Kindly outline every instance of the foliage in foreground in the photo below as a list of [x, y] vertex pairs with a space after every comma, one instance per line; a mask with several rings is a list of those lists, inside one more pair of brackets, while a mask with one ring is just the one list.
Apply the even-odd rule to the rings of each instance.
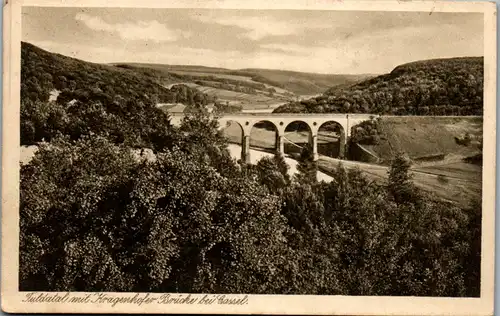
[[464, 208], [430, 199], [413, 186], [406, 161], [400, 156], [394, 160], [386, 186], [371, 182], [357, 170], [346, 170], [340, 164], [331, 183], [319, 183], [310, 173], [315, 167], [307, 152], [303, 153], [299, 176], [290, 179], [283, 157], [262, 160], [255, 166], [238, 165], [230, 157], [224, 140], [216, 128], [216, 124], [201, 113], [186, 117], [179, 131], [171, 131], [170, 143], [159, 150], [154, 161], [134, 157], [126, 144], [118, 145], [99, 135], [84, 136], [75, 141], [65, 137], [57, 137], [38, 151], [34, 159], [21, 170], [21, 195], [20, 290], [95, 291], [148, 291], [171, 292], [384, 295], [479, 296], [480, 237], [481, 211], [479, 202]]

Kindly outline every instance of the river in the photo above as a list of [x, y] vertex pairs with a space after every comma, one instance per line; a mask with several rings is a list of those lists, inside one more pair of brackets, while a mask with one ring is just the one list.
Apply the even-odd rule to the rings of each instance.
[[[257, 163], [261, 158], [266, 157], [272, 157], [274, 154], [258, 150], [250, 149], [250, 162], [253, 164]], [[228, 144], [228, 148], [232, 156], [237, 159], [241, 159], [241, 146], [234, 144]], [[291, 176], [297, 172], [297, 161], [289, 157], [285, 157], [286, 162], [290, 168], [289, 173]], [[329, 182], [334, 178], [322, 172], [318, 171], [317, 177], [318, 181], [322, 181]]]
[[[21, 164], [28, 164], [31, 160], [36, 152], [39, 146], [31, 145], [33, 146], [21, 146]], [[250, 151], [251, 163], [256, 164], [262, 157], [271, 157], [274, 155], [271, 153], [251, 149]], [[229, 144], [228, 147], [232, 157], [239, 159], [241, 158], [241, 146], [234, 144]], [[285, 157], [285, 162], [290, 166], [289, 173], [291, 176], [297, 172], [297, 161], [289, 157]], [[317, 177], [319, 181], [331, 182], [332, 178], [326, 174], [319, 172]]]

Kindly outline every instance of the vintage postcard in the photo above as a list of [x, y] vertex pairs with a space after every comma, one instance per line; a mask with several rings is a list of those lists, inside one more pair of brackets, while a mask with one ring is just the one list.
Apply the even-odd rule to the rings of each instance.
[[226, 0], [192, 1], [8, 0], [4, 5], [2, 176], [2, 309], [10, 313], [141, 313], [356, 315], [493, 315], [494, 265], [496, 98], [496, 5], [488, 2], [417, 1], [252, 1]]

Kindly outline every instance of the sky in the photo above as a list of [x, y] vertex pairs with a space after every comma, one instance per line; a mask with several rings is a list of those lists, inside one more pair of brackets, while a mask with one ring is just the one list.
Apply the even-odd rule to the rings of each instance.
[[213, 9], [175, 9], [22, 7], [22, 40], [31, 43], [49, 51], [93, 62], [103, 63], [122, 62], [133, 62], [187, 65], [200, 65], [235, 69], [250, 68], [263, 68], [337, 74], [380, 74], [389, 72], [400, 64], [423, 59], [468, 56], [483, 56], [483, 13], [404, 12], [323, 11], [315, 10], [243, 10]]

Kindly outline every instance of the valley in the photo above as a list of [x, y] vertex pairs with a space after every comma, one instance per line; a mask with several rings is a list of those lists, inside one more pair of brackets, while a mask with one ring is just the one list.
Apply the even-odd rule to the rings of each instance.
[[[41, 87], [51, 89], [48, 98], [54, 104], [75, 100], [86, 103], [92, 95], [105, 104], [117, 98], [113, 93], [126, 98], [156, 99], [162, 112], [182, 112], [188, 107], [200, 102], [205, 106], [222, 103], [228, 111], [246, 113], [280, 113], [301, 112], [340, 113], [347, 111], [363, 111], [351, 105], [356, 103], [374, 104], [373, 111], [377, 111], [388, 106], [397, 106], [402, 102], [399, 88], [412, 82], [422, 82], [421, 101], [429, 102], [425, 89], [437, 84], [442, 85], [442, 90], [432, 89], [431, 97], [456, 102], [457, 96], [448, 91], [447, 83], [438, 78], [454, 69], [469, 69], [475, 76], [465, 83], [471, 85], [471, 95], [481, 91], [477, 86], [482, 80], [477, 73], [479, 58], [437, 60], [404, 65], [385, 75], [324, 75], [265, 69], [246, 69], [236, 70], [212, 67], [196, 66], [122, 63], [107, 65], [92, 64], [44, 51], [28, 43], [23, 43], [23, 53], [43, 69], [37, 72], [29, 70], [22, 73], [24, 77], [37, 76]], [[404, 152], [411, 159], [415, 182], [418, 186], [443, 198], [458, 202], [481, 197], [481, 168], [479, 164], [465, 163], [464, 159], [476, 157], [481, 154], [482, 134], [482, 116], [410, 116], [392, 115], [390, 111], [384, 115], [374, 129], [369, 126], [357, 127], [350, 131], [352, 143], [348, 144], [344, 159], [339, 160], [339, 131], [322, 130], [318, 135], [319, 166], [322, 178], [327, 179], [339, 162], [349, 168], [358, 168], [375, 181], [386, 181], [388, 164], [398, 152]], [[265, 126], [256, 126], [251, 134], [250, 145], [254, 159], [276, 151], [276, 133]], [[301, 150], [309, 141], [309, 131], [296, 126], [285, 133], [285, 151], [287, 163], [294, 165]], [[47, 138], [46, 134], [37, 135], [35, 129], [35, 135], [28, 133], [26, 138], [22, 138], [22, 163], [28, 163], [36, 150], [36, 143]], [[236, 125], [230, 125], [223, 130], [230, 143], [230, 151], [236, 159], [240, 159], [241, 132]], [[21, 86], [22, 97], [36, 103], [33, 91], [39, 90], [31, 79]], [[108, 123], [114, 135], [124, 134], [119, 126], [126, 126], [125, 119]], [[141, 130], [142, 125], [137, 123], [127, 136], [132, 141]], [[429, 75], [416, 77], [416, 71], [436, 71], [435, 78]], [[340, 109], [339, 97], [352, 103], [347, 108], [344, 103]], [[148, 116], [154, 117], [159, 115], [139, 107]], [[383, 94], [372, 90], [378, 86], [382, 87]], [[429, 111], [438, 111], [441, 107], [431, 106]], [[89, 91], [84, 90], [85, 86], [97, 86]], [[446, 111], [455, 109], [453, 106], [442, 107]], [[56, 62], [54, 67], [48, 67], [48, 61]], [[395, 84], [393, 91], [388, 88], [387, 84]], [[102, 110], [102, 117], [107, 119], [106, 110]], [[419, 100], [408, 99], [410, 105]], [[77, 122], [82, 114], [75, 113]], [[32, 127], [28, 125], [23, 130], [29, 131]], [[463, 75], [453, 80], [462, 80]], [[140, 141], [134, 146], [142, 146]], [[53, 77], [53, 82], [46, 81]]]

